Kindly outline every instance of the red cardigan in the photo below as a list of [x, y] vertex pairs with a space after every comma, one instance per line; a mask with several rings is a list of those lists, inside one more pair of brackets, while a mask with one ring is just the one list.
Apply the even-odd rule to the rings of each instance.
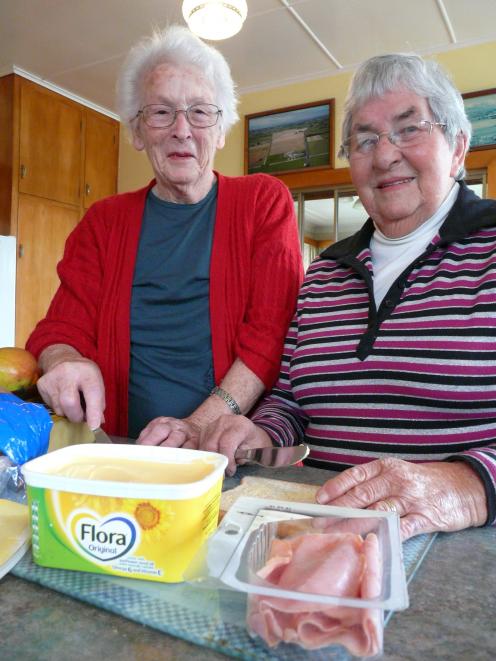
[[[302, 264], [293, 202], [289, 190], [278, 180], [265, 174], [231, 178], [218, 174], [218, 198], [210, 267], [210, 314], [215, 382], [220, 382], [237, 357], [258, 376], [269, 390], [277, 377], [285, 334], [295, 308], [296, 298], [302, 277]], [[69, 344], [99, 365], [104, 379], [106, 396], [105, 427], [109, 433], [126, 436], [128, 413], [128, 378], [130, 362], [130, 301], [135, 262], [145, 201], [154, 180], [146, 188], [100, 200], [91, 207], [67, 240], [64, 255], [57, 268], [61, 283], [44, 319], [38, 323], [25, 346], [37, 357], [46, 346], [58, 343]], [[192, 246], [191, 259], [195, 260], [195, 252], [202, 246]]]

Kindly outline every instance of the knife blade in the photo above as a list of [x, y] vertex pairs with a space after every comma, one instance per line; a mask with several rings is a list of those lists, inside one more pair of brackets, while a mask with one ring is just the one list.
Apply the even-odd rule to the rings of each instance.
[[100, 427], [97, 428], [92, 430], [93, 435], [94, 433], [94, 438], [96, 443], [112, 443], [112, 441], [108, 435], [107, 436], [106, 432]]
[[114, 435], [109, 435], [100, 427], [90, 431], [94, 434], [94, 439], [96, 443], [101, 443], [124, 444], [136, 444], [136, 439], [131, 438], [127, 437], [123, 437]]
[[244, 449], [238, 449], [235, 453], [235, 459], [241, 459], [246, 462], [255, 463], [267, 467], [282, 467], [298, 463], [304, 459], [309, 453], [309, 448], [305, 443], [300, 445], [289, 447], [264, 447]]

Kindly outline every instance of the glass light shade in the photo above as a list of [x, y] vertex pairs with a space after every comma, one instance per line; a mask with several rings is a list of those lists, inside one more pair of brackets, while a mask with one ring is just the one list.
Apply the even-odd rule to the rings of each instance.
[[219, 40], [228, 38], [239, 32], [247, 15], [247, 5], [246, 0], [184, 0], [182, 7], [183, 16], [190, 30], [199, 37], [210, 40]]

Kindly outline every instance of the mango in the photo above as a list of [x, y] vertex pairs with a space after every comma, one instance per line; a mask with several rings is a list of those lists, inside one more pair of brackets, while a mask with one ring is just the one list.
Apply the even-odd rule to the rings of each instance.
[[33, 355], [25, 349], [14, 347], [0, 347], [0, 390], [11, 392], [26, 390], [34, 385], [38, 379], [40, 374], [37, 362]]

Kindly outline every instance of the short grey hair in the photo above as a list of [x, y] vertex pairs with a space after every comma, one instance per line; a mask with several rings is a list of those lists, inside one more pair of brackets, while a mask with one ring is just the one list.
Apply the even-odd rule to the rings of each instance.
[[215, 102], [222, 110], [220, 124], [223, 132], [227, 133], [239, 118], [236, 110], [238, 101], [228, 63], [219, 51], [203, 42], [185, 27], [177, 25], [173, 25], [161, 30], [156, 30], [151, 36], [143, 38], [132, 47], [123, 65], [117, 83], [117, 106], [122, 121], [131, 129], [133, 120], [142, 106], [145, 79], [156, 67], [165, 64], [180, 66], [195, 66], [203, 73], [211, 85], [215, 95]]
[[[347, 157], [346, 143], [350, 139], [353, 118], [353, 114], [371, 99], [383, 96], [385, 93], [404, 88], [426, 99], [435, 122], [446, 124], [444, 132], [449, 145], [453, 150], [459, 133], [465, 134], [469, 145], [472, 131], [471, 124], [467, 117], [461, 95], [447, 74], [437, 62], [412, 54], [395, 53], [371, 57], [361, 64], [352, 79], [344, 108], [345, 112], [342, 127], [342, 143], [339, 153], [339, 157]], [[462, 179], [466, 171], [462, 167], [455, 179]]]

